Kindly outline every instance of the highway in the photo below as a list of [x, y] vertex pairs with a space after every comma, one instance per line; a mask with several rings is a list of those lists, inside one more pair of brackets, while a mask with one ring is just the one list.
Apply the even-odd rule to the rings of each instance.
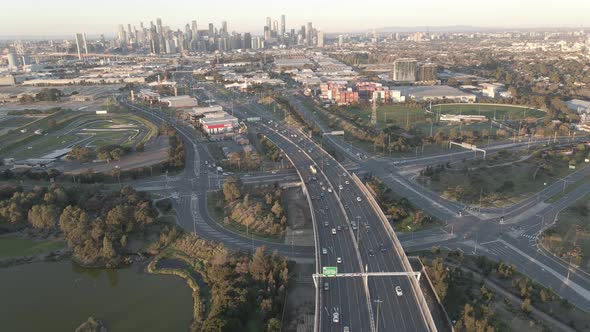
[[[301, 172], [304, 181], [308, 175], [307, 184], [313, 198], [323, 194], [328, 200], [327, 210], [346, 210], [346, 216], [327, 216], [328, 224], [326, 228], [321, 221], [318, 236], [323, 247], [327, 242], [336, 247], [335, 256], [354, 259], [356, 247], [352, 240], [357, 238], [361, 265], [350, 271], [340, 269], [339, 272], [364, 272], [366, 267], [368, 272], [402, 272], [406, 270], [388, 235], [374, 209], [370, 206], [366, 196], [352, 179], [350, 174], [334, 159], [300, 132], [280, 126], [273, 130], [266, 126], [257, 126], [257, 128], [282, 149], [293, 160], [295, 167]], [[417, 297], [408, 276], [387, 276], [368, 278], [369, 302], [375, 326], [386, 331], [428, 331], [422, 311], [417, 301]], [[318, 170], [318, 181], [308, 181], [313, 175], [305, 171], [312, 163]], [[338, 232], [338, 241], [334, 242], [330, 230], [339, 227], [343, 230]], [[395, 287], [400, 286], [403, 292], [403, 296], [396, 296]], [[341, 307], [350, 305], [348, 298], [339, 303]], [[379, 319], [377, 320], [376, 302], [379, 302]], [[352, 222], [356, 223], [356, 233], [353, 229]], [[322, 266], [326, 266], [326, 260], [322, 260]], [[369, 325], [364, 325], [362, 330], [367, 329]], [[291, 142], [285, 137], [292, 137]], [[306, 158], [292, 156], [306, 156]], [[334, 262], [328, 260], [329, 265]]]
[[[358, 163], [356, 167], [381, 177], [388, 186], [426, 212], [437, 217], [445, 223], [443, 227], [399, 236], [403, 246], [409, 250], [426, 249], [436, 246], [451, 250], [459, 250], [469, 254], [484, 255], [495, 260], [501, 259], [516, 265], [518, 270], [525, 273], [538, 282], [551, 288], [558, 294], [583, 309], [590, 311], [590, 276], [583, 270], [573, 266], [546, 252], [537, 243], [539, 232], [553, 223], [560, 210], [572, 204], [590, 190], [590, 183], [584, 183], [551, 205], [542, 201], [563, 189], [562, 181], [547, 187], [543, 193], [502, 211], [491, 209], [483, 209], [481, 214], [473, 211], [465, 212], [465, 205], [449, 201], [419, 185], [404, 175], [409, 170], [427, 165], [473, 157], [473, 151], [454, 152], [411, 159], [400, 159], [365, 156], [340, 138], [327, 135], [323, 139], [351, 160]], [[215, 224], [205, 217], [203, 229], [198, 228], [197, 233], [205, 232], [203, 236], [208, 237], [207, 228], [213, 228], [212, 237], [238, 249], [252, 248], [256, 245], [266, 245], [292, 257], [313, 257], [314, 248], [302, 247], [291, 251], [289, 246], [281, 245], [273, 246], [261, 241], [254, 243], [240, 235], [221, 232], [215, 236]], [[379, 258], [380, 251], [375, 251], [374, 263], [368, 258], [368, 244], [380, 244], [380, 239], [373, 232], [376, 228], [371, 224], [371, 232], [358, 234], [360, 246], [361, 262], [368, 265], [369, 272], [385, 268], [388, 262]], [[347, 195], [344, 191], [342, 199], [348, 219], [371, 218], [361, 207], [354, 203], [356, 192], [352, 191]], [[245, 105], [248, 110], [268, 118], [273, 117], [262, 107], [249, 101]], [[505, 143], [489, 149], [508, 149], [527, 148], [528, 143]], [[326, 174], [334, 189], [342, 179], [334, 177], [332, 166], [324, 165]], [[321, 308], [325, 313], [322, 317], [322, 328], [326, 328], [326, 319], [336, 306], [325, 302]], [[374, 287], [370, 281], [369, 286], [370, 303], [365, 300], [364, 305], [372, 304], [373, 320], [376, 320]], [[577, 172], [565, 181], [567, 187], [586, 176], [581, 172]], [[517, 222], [511, 221], [530, 210], [536, 211], [536, 215], [529, 216]], [[506, 217], [506, 225], [501, 225], [497, 217], [500, 213]], [[384, 313], [390, 304], [380, 303], [380, 314]], [[321, 163], [322, 156], [313, 152], [309, 155]], [[191, 209], [182, 208], [183, 215], [191, 215]], [[185, 229], [190, 229], [190, 222], [183, 221]], [[330, 289], [345, 287], [339, 282]], [[386, 323], [380, 319], [380, 324], [387, 324], [392, 321], [390, 317]], [[342, 321], [349, 315], [342, 311]], [[327, 247], [338, 249], [334, 242]], [[569, 141], [569, 138], [560, 138], [561, 142]], [[343, 265], [351, 259], [343, 258]], [[397, 324], [404, 319], [393, 319]], [[461, 211], [465, 213], [462, 217], [457, 214]], [[533, 144], [543, 144], [547, 142], [536, 142]], [[362, 315], [356, 319], [363, 321]], [[342, 303], [334, 299], [333, 303]], [[344, 310], [342, 304], [338, 310]], [[585, 138], [574, 138], [579, 141]]]

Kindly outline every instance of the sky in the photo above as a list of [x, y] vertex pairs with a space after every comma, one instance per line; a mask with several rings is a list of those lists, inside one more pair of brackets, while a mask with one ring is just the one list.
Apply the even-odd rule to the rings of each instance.
[[403, 2], [394, 0], [306, 0], [289, 1], [273, 0], [225, 0], [221, 1], [201, 0], [102, 0], [95, 1], [81, 0], [29, 0], [25, 4], [15, 0], [7, 0], [0, 6], [0, 36], [66, 36], [78, 32], [85, 32], [89, 35], [113, 35], [119, 24], [131, 24], [139, 27], [139, 21], [149, 26], [149, 22], [161, 17], [164, 24], [174, 29], [183, 28], [186, 23], [196, 19], [201, 30], [210, 22], [218, 26], [225, 20], [230, 31], [247, 32], [261, 34], [267, 15], [278, 21], [281, 14], [286, 14], [287, 28], [297, 29], [307, 22], [313, 22], [315, 28], [327, 32], [354, 32], [383, 27], [442, 26], [464, 25], [483, 27], [517, 28], [532, 27], [577, 27], [589, 26], [590, 0], [490, 0], [486, 1], [468, 0], [408, 0]]

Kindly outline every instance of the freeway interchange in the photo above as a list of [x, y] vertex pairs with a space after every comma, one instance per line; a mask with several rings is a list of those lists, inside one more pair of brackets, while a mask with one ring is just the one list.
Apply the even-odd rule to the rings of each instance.
[[[181, 226], [208, 239], [222, 241], [232, 249], [247, 250], [263, 245], [290, 257], [306, 259], [316, 258], [318, 274], [323, 266], [337, 266], [339, 273], [387, 272], [404, 271], [402, 261], [375, 210], [368, 203], [368, 198], [346, 169], [316, 144], [299, 131], [277, 123], [272, 114], [254, 101], [248, 100], [236, 108], [237, 115], [248, 116], [255, 114], [263, 119], [264, 123], [255, 125], [255, 129], [264, 134], [279, 146], [292, 161], [309, 197], [315, 222], [316, 248], [272, 243], [261, 241], [230, 232], [216, 224], [207, 213], [206, 191], [211, 188], [211, 178], [203, 164], [203, 160], [212, 160], [203, 147], [195, 138], [197, 132], [180, 122], [173, 124], [181, 134], [187, 148], [187, 170], [172, 179], [172, 184], [179, 193], [180, 199], [175, 202]], [[570, 184], [587, 176], [590, 169], [584, 168], [571, 174], [569, 179], [550, 185], [537, 195], [505, 209], [466, 209], [465, 205], [447, 200], [404, 176], [405, 170], [437, 163], [473, 157], [473, 152], [452, 152], [412, 159], [366, 157], [340, 138], [326, 135], [324, 141], [349, 159], [348, 165], [379, 177], [398, 194], [409, 199], [414, 205], [444, 222], [442, 227], [398, 236], [405, 250], [424, 250], [435, 246], [513, 263], [519, 270], [586, 311], [590, 311], [590, 274], [546, 252], [537, 242], [539, 234], [557, 220], [560, 211], [590, 191], [590, 183], [581, 184], [550, 205], [542, 202]], [[354, 277], [345, 278], [318, 278], [317, 329], [324, 331], [341, 331], [344, 325], [353, 330], [434, 330], [426, 324], [429, 313], [420, 308], [418, 295], [411, 286], [410, 276]], [[172, 122], [164, 116], [125, 101], [119, 101], [157, 122]], [[530, 143], [514, 142], [490, 147], [490, 150], [529, 148]], [[309, 165], [314, 165], [319, 174], [311, 174]], [[399, 285], [403, 294], [399, 297], [394, 290]], [[270, 119], [276, 122], [271, 126], [266, 125]], [[335, 311], [339, 322], [333, 323]], [[505, 216], [505, 221], [501, 223], [499, 216]], [[323, 290], [327, 281], [329, 290]]]

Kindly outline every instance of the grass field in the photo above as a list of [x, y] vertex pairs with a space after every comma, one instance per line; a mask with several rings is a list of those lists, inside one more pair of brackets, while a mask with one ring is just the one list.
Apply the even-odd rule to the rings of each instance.
[[28, 239], [12, 238], [0, 238], [0, 258], [14, 257], [35, 255], [37, 254], [54, 251], [65, 247], [65, 241], [33, 241]]
[[558, 221], [553, 227], [546, 231], [541, 241], [544, 246], [550, 251], [568, 261], [571, 259], [572, 263], [579, 266], [585, 271], [590, 272], [590, 193], [577, 202], [576, 204], [564, 210], [559, 214]]
[[[451, 169], [445, 169], [438, 173], [431, 176], [419, 176], [419, 180], [435, 191], [452, 200], [461, 201], [472, 204], [479, 204], [481, 195], [483, 206], [502, 206], [515, 203], [541, 190], [546, 186], [573, 172], [568, 166], [568, 162], [561, 158], [542, 159], [534, 157], [519, 161], [520, 155], [513, 158], [504, 156], [497, 160], [493, 157], [486, 160], [471, 160], [454, 164]], [[544, 165], [544, 169], [539, 169], [539, 165]], [[505, 165], [511, 160], [514, 162]]]
[[447, 114], [478, 115], [483, 115], [489, 118], [495, 118], [498, 120], [519, 120], [524, 119], [527, 117], [533, 117], [539, 119], [546, 117], [546, 112], [539, 109], [507, 105], [481, 104], [441, 104], [432, 106], [432, 111]]
[[[14, 131], [0, 137], [0, 157], [10, 157], [18, 159], [39, 158], [56, 150], [70, 147], [74, 144], [96, 147], [101, 145], [118, 144], [133, 147], [140, 143], [145, 143], [151, 138], [157, 135], [158, 129], [154, 124], [133, 114], [117, 113], [99, 116], [93, 113], [85, 112], [62, 111], [41, 119], [26, 126], [27, 132]], [[120, 131], [107, 131], [115, 125], [132, 125]], [[44, 129], [44, 135], [34, 135], [35, 129]], [[50, 128], [49, 122], [52, 118], [57, 124]]]
[[0, 127], [11, 128], [17, 128], [23, 126], [24, 126], [35, 121], [39, 119], [38, 117], [17, 116], [13, 116], [5, 119], [2, 121], [0, 121]]
[[[405, 127], [408, 124], [413, 124], [426, 123], [428, 118], [434, 118], [434, 116], [428, 114], [423, 110], [419, 108], [408, 107], [403, 105], [392, 105], [382, 105], [377, 108], [377, 127], [384, 127], [388, 125], [394, 124], [401, 127]], [[371, 119], [372, 107], [349, 106], [348, 107], [338, 108], [337, 111], [342, 111], [354, 116], [358, 116], [365, 124], [369, 124]]]

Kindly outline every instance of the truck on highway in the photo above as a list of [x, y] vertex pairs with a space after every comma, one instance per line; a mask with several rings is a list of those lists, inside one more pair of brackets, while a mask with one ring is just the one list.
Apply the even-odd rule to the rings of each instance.
[[310, 165], [309, 167], [312, 174], [315, 174], [313, 175], [317, 174], [317, 171], [315, 167], [313, 166], [315, 165]]

